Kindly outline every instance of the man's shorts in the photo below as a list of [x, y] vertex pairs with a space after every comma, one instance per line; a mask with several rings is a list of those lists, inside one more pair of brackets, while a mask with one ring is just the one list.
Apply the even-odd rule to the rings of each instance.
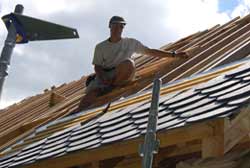
[[[93, 90], [100, 89], [105, 89], [111, 86], [104, 84], [100, 78], [96, 75], [94, 79], [91, 81], [90, 82], [86, 89], [86, 93], [88, 93]], [[115, 78], [115, 68], [113, 68], [109, 70], [105, 70], [103, 74], [102, 78], [106, 80], [111, 80]]]

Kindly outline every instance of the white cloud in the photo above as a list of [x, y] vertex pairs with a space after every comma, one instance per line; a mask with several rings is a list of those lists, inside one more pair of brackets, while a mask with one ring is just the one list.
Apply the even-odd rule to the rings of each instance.
[[250, 13], [250, 1], [248, 0], [238, 0], [239, 2], [238, 6], [235, 8], [231, 14], [232, 17], [243, 16], [244, 16]]
[[67, 13], [65, 12], [71, 12], [79, 10], [87, 11], [91, 9], [94, 5], [94, 1], [90, 0], [83, 0], [85, 1], [79, 0], [73, 0], [75, 1], [69, 0], [62, 0], [58, 1], [54, 0], [55, 1], [49, 0], [42, 0], [38, 1], [32, 1], [32, 3], [35, 8], [39, 13], [44, 14], [51, 14], [61, 12]]
[[187, 1], [179, 0], [171, 0], [167, 2], [166, 11], [166, 26], [176, 31], [180, 37], [202, 30], [209, 28], [219, 23], [222, 24], [230, 20], [229, 16], [225, 13], [219, 13], [218, 10], [218, 0], [191, 0]]
[[18, 101], [18, 99], [16, 100], [8, 100], [10, 101], [6, 100], [8, 101], [4, 100], [1, 100], [0, 105], [0, 109], [2, 109], [8, 106], [13, 104], [14, 103]]

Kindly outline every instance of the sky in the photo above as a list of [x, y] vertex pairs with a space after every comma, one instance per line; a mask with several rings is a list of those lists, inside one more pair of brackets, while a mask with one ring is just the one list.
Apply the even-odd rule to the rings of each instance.
[[[223, 24], [237, 16], [244, 16], [250, 13], [250, 0], [150, 0], [73, 0], [0, 0], [0, 16], [3, 16], [13, 11], [16, 4], [22, 4], [24, 7], [24, 15], [33, 17], [78, 29], [80, 39], [29, 42], [28, 44], [17, 44], [12, 55], [11, 62], [9, 69], [9, 75], [5, 81], [0, 102], [0, 109], [19, 101], [27, 97], [42, 93], [47, 88], [69, 82], [73, 80], [77, 80], [83, 76], [93, 72], [92, 59], [95, 45], [109, 37], [108, 21], [114, 15], [123, 16], [127, 22], [126, 26], [123, 33], [123, 37], [130, 37], [135, 38], [150, 48], [159, 48], [164, 45], [194, 33], [200, 31], [210, 28], [217, 24]], [[4, 47], [4, 41], [7, 35], [7, 31], [3, 23], [0, 21], [0, 48]]]

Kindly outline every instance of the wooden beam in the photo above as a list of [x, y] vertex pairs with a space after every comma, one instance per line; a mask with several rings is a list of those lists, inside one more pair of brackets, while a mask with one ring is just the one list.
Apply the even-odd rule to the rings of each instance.
[[205, 137], [202, 139], [202, 156], [203, 158], [216, 157], [223, 156], [224, 154], [224, 132], [225, 120], [219, 120], [218, 122], [212, 125], [214, 132], [213, 136]]
[[94, 162], [92, 162], [91, 167], [94, 168], [100, 168], [100, 165], [98, 161]]
[[213, 137], [208, 137], [203, 139], [202, 142], [202, 158], [218, 157], [223, 155], [224, 153], [223, 137], [221, 136], [211, 136]]
[[244, 138], [244, 137], [249, 135], [250, 131], [250, 108], [249, 101], [246, 106], [240, 110], [239, 114], [238, 115], [235, 119], [231, 121], [225, 129], [225, 153], [229, 151]]
[[122, 158], [124, 159], [120, 160], [114, 167], [111, 168], [139, 168], [143, 167], [141, 165], [141, 159], [142, 161], [141, 156], [140, 158], [138, 154], [132, 154], [134, 155], [129, 155]]
[[59, 94], [54, 91], [53, 90], [50, 96], [49, 105], [51, 107], [61, 102], [66, 99], [66, 97]]
[[161, 148], [160, 147], [159, 152], [155, 157], [154, 163], [158, 165], [156, 167], [160, 165], [163, 161], [170, 158], [174, 158], [176, 157], [185, 155], [195, 153], [200, 153], [201, 149], [201, 140], [194, 140], [196, 141], [192, 141], [175, 145], [169, 146], [170, 147]]
[[30, 122], [28, 122], [22, 125], [20, 129], [21, 129], [23, 133], [37, 126], [38, 125], [39, 125], [45, 121], [49, 119], [49, 117], [45, 117], [43, 118], [39, 118]]

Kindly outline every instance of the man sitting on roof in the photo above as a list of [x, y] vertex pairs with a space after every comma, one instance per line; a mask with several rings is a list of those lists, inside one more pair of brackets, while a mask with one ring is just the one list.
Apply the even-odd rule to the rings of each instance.
[[135, 72], [135, 64], [131, 56], [136, 53], [144, 54], [159, 57], [173, 57], [178, 56], [183, 58], [187, 57], [186, 53], [184, 52], [177, 53], [168, 51], [164, 51], [156, 49], [151, 49], [147, 47], [137, 40], [132, 38], [122, 38], [122, 31], [126, 24], [125, 20], [119, 16], [113, 16], [109, 22], [110, 33], [110, 37], [102, 42], [96, 45], [94, 55], [93, 62], [95, 73], [95, 75], [88, 78], [86, 84], [87, 85], [86, 94], [83, 98], [80, 104], [79, 108], [82, 109], [88, 106], [92, 102], [94, 97], [105, 93], [111, 90], [115, 86], [120, 86], [125, 84], [134, 79]]

